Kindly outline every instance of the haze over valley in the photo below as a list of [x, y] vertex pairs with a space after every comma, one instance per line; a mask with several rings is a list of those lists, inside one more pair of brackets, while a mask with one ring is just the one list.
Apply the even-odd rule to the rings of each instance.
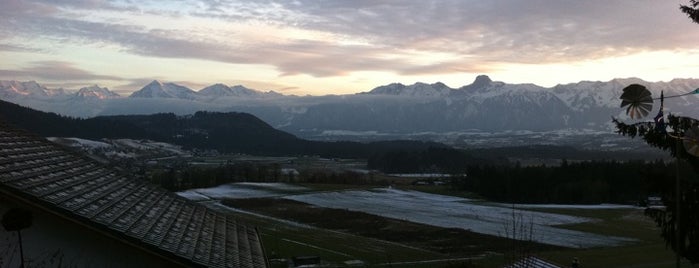
[[[264, 92], [238, 85], [213, 84], [197, 91], [174, 83], [153, 81], [128, 96], [121, 96], [106, 88], [97, 86], [83, 87], [78, 90], [52, 89], [35, 82], [0, 81], [0, 96], [5, 100], [41, 110], [81, 118], [108, 115], [170, 113], [185, 115], [198, 111], [245, 112], [253, 114], [274, 127], [304, 138], [318, 140], [345, 140], [366, 141], [400, 139], [431, 140], [464, 147], [514, 146], [534, 143], [583, 146], [589, 149], [613, 149], [627, 140], [614, 135], [610, 117], [627, 118], [619, 107], [620, 90], [631, 83], [647, 85], [657, 97], [662, 90], [666, 95], [675, 95], [691, 91], [699, 85], [699, 79], [676, 79], [666, 82], [647, 82], [636, 78], [616, 79], [605, 82], [584, 81], [547, 88], [531, 84], [511, 84], [491, 80], [488, 76], [482, 75], [472, 82], [459, 88], [451, 88], [441, 83], [404, 85], [397, 83], [380, 86], [362, 93], [343, 95], [309, 96], [285, 95], [271, 91]], [[673, 105], [666, 108], [665, 112], [682, 115], [699, 114], [699, 108], [691, 104], [698, 99], [695, 95], [673, 100]], [[651, 113], [658, 113], [655, 106]]]

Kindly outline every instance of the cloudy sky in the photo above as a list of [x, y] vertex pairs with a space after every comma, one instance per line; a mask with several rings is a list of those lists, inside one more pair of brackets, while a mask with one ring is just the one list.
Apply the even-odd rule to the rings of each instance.
[[240, 84], [260, 90], [273, 90], [287, 94], [340, 94], [364, 91], [386, 83], [443, 82], [454, 88], [469, 84], [478, 74], [486, 74], [495, 80], [511, 83], [534, 83], [544, 86], [588, 80], [606, 81], [616, 77], [637, 77], [651, 81], [668, 81], [674, 78], [699, 78], [699, 24], [693, 24], [678, 8], [689, 0], [588, 1], [570, 0], [511, 0], [397, 1], [369, 0], [317, 1], [308, 0], [270, 1], [180, 0], [168, 1], [131, 0], [0, 0], [0, 80], [34, 80], [50, 86], [74, 89], [96, 83], [126, 95], [154, 79], [184, 84], [196, 90], [213, 83]]

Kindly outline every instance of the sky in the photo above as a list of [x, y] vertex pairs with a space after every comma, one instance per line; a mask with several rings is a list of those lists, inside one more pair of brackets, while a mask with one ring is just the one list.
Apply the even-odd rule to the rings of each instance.
[[469, 84], [481, 73], [506, 83], [532, 83], [546, 87], [585, 80], [606, 81], [616, 78], [636, 77], [649, 81], [668, 81], [674, 78], [699, 78], [699, 24], [694, 24], [678, 9], [681, 4], [688, 4], [689, 0], [584, 1], [574, 0], [443, 0], [439, 1], [417, 0], [267, 1], [183, 0], [161, 1], [139, 0], [0, 0], [0, 80], [36, 81], [47, 86], [73, 89], [96, 84], [125, 95], [139, 89], [154, 79], [181, 84], [196, 90], [215, 83], [244, 86], [263, 91], [273, 90], [284, 94], [309, 95], [344, 94], [368, 91], [375, 87], [391, 83], [442, 82], [454, 88]]

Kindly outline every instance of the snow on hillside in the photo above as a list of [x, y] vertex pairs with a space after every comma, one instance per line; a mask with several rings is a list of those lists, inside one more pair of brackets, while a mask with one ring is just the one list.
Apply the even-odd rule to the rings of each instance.
[[104, 139], [100, 141], [91, 140], [72, 137], [48, 137], [47, 139], [52, 142], [81, 150], [90, 155], [95, 156], [101, 159], [118, 159], [142, 157], [146, 157], [154, 159], [160, 159], [176, 157], [186, 157], [191, 156], [191, 153], [184, 150], [180, 146], [162, 142], [158, 142], [146, 140], [120, 139]]
[[167, 143], [145, 140], [121, 139], [115, 139], [110, 141], [124, 148], [128, 148], [137, 150], [142, 151], [157, 151], [179, 155], [189, 155], [189, 153], [183, 150], [181, 146]]
[[48, 140], [55, 143], [65, 144], [74, 147], [79, 147], [87, 149], [91, 149], [108, 148], [113, 147], [112, 145], [104, 142], [84, 139], [78, 138], [73, 138], [71, 137], [67, 138], [51, 137], [47, 137]]

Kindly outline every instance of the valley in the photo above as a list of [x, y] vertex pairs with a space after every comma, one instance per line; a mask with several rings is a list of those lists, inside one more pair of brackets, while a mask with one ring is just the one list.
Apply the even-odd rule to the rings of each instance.
[[266, 268], [395, 267], [420, 268], [615, 268], [690, 268], [699, 265], [699, 33], [699, 0], [658, 1], [452, 0], [357, 1], [339, 0], [249, 1], [241, 0], [60, 0], [2, 0], [0, 6], [0, 229], [0, 267], [169, 267]]
[[[258, 226], [272, 267], [284, 267], [296, 256], [316, 256], [326, 265], [351, 267], [355, 265], [417, 267], [490, 267], [503, 265], [517, 259], [520, 254], [534, 254], [554, 263], [564, 264], [574, 257], [582, 258], [589, 266], [643, 265], [647, 267], [665, 267], [672, 255], [664, 246], [652, 221], [643, 215], [643, 208], [632, 205], [528, 205], [491, 202], [471, 193], [454, 190], [452, 185], [433, 184], [439, 180], [448, 182], [450, 177], [437, 177], [433, 174], [404, 176], [396, 176], [366, 169], [366, 161], [359, 159], [331, 159], [314, 156], [292, 157], [274, 157], [196, 153], [157, 143], [123, 140], [117, 144], [131, 148], [131, 156], [142, 163], [143, 179], [148, 179], [152, 171], [174, 168], [184, 173], [196, 170], [215, 170], [219, 167], [231, 165], [245, 167], [239, 181], [196, 188], [183, 185], [177, 194], [215, 210], [232, 214]], [[546, 151], [565, 152], [562, 148], [543, 147], [521, 151], [520, 158], [538, 152], [537, 157], [547, 157]], [[72, 145], [77, 148], [104, 148], [103, 144], [94, 141], [78, 140]], [[196, 178], [205, 181], [210, 173], [193, 173]], [[622, 258], [603, 258], [608, 254], [622, 254]], [[515, 149], [506, 150], [512, 156], [518, 156]], [[514, 243], [507, 238], [515, 238], [521, 241]], [[489, 153], [495, 155], [499, 150], [492, 149]], [[107, 150], [100, 153], [111, 155]]]
[[[640, 185], [627, 186], [642, 180], [641, 170], [656, 172], [667, 169], [668, 155], [639, 141], [610, 133], [604, 124], [569, 125], [568, 117], [563, 125], [542, 127], [536, 124], [514, 125], [514, 129], [470, 124], [467, 118], [445, 128], [426, 111], [444, 112], [445, 98], [473, 102], [477, 97], [463, 97], [452, 88], [427, 94], [434, 85], [380, 87], [371, 92], [352, 96], [306, 97], [263, 96], [237, 87], [240, 102], [272, 104], [295, 97], [309, 106], [294, 106], [275, 127], [252, 114], [237, 112], [200, 112], [180, 115], [171, 108], [196, 109], [198, 105], [222, 103], [217, 97], [208, 100], [177, 85], [153, 82], [133, 98], [112, 97], [101, 99], [82, 91], [83, 97], [106, 108], [119, 101], [119, 107], [166, 107], [169, 113], [102, 116], [84, 119], [42, 112], [3, 101], [0, 108], [10, 121], [35, 132], [135, 178], [157, 184], [188, 200], [256, 225], [272, 267], [284, 267], [303, 256], [329, 266], [472, 267], [502, 266], [532, 254], [561, 265], [577, 257], [594, 266], [642, 265], [665, 268], [672, 252], [664, 248], [657, 226], [643, 215], [643, 200], [652, 193]], [[531, 87], [508, 89], [508, 85], [481, 77], [461, 91], [495, 87], [480, 102], [486, 103], [518, 92], [525, 95], [538, 90]], [[508, 119], [510, 113], [536, 117], [536, 109], [523, 114], [521, 109], [485, 110]], [[236, 110], [250, 109], [263, 116], [277, 114], [271, 106], [239, 106]], [[207, 89], [204, 94], [228, 94], [232, 89], [219, 85]], [[395, 108], [405, 116], [385, 121], [378, 114], [389, 114]], [[535, 103], [544, 100], [518, 96], [512, 100]], [[598, 257], [618, 253], [626, 256], [619, 260]], [[614, 173], [633, 171], [632, 177], [620, 179]], [[164, 95], [163, 87], [180, 92]], [[640, 231], [630, 231], [622, 226], [633, 226]], [[316, 113], [329, 116], [304, 118]], [[654, 254], [642, 253], [652, 248]], [[304, 121], [319, 125], [305, 125]]]

